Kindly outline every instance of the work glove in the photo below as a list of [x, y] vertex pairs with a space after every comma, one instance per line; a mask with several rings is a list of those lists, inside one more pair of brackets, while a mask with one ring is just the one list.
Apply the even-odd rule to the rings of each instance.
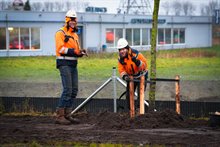
[[78, 57], [83, 57], [81, 56], [85, 55], [80, 52], [77, 56]]
[[81, 57], [84, 56], [84, 53], [80, 50], [78, 54], [77, 53], [77, 57]]
[[83, 50], [80, 50], [80, 52], [83, 56], [84, 55], [88, 56], [87, 51], [85, 49], [81, 49]]
[[81, 57], [85, 55], [88, 56], [86, 50], [82, 49], [84, 50], [80, 50], [80, 51], [77, 56], [77, 57]]
[[128, 75], [123, 75], [122, 79], [126, 81], [129, 81], [130, 79]]
[[141, 61], [137, 59], [137, 58], [133, 56], [132, 59], [132, 61], [136, 64], [134, 65], [139, 66], [141, 62]]

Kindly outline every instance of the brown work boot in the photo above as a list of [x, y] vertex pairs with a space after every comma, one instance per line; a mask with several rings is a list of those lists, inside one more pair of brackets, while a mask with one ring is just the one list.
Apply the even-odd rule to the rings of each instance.
[[71, 115], [72, 109], [70, 108], [65, 108], [65, 118], [71, 122], [73, 124], [79, 124], [80, 122], [80, 120], [76, 118], [73, 118]]
[[71, 122], [65, 118], [65, 113], [64, 108], [58, 108], [56, 111], [56, 117], [55, 122], [56, 124], [69, 125], [71, 124]]

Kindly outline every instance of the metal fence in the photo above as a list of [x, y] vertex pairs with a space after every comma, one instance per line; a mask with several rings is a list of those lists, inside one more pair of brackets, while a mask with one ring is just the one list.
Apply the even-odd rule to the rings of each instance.
[[[28, 111], [33, 110], [33, 111], [46, 113], [47, 112], [54, 112], [58, 103], [59, 98], [52, 97], [1, 97], [0, 100], [0, 104], [1, 108], [3, 108], [5, 112], [17, 112]], [[181, 114], [188, 117], [192, 116], [195, 117], [205, 117], [209, 116], [210, 112], [220, 111], [220, 102], [203, 102], [181, 101]], [[79, 111], [85, 111], [93, 113], [95, 112], [108, 111], [114, 112], [114, 100], [112, 99], [107, 98], [99, 99], [95, 99], [93, 98], [88, 101]], [[176, 102], [174, 101], [156, 101], [155, 104], [156, 110], [159, 111], [166, 109], [171, 109], [175, 111], [175, 106]], [[117, 100], [117, 112], [128, 112], [127, 103], [125, 99], [120, 99], [122, 100]], [[81, 104], [85, 99], [86, 98], [78, 98], [74, 100], [74, 103], [73, 108], [75, 108]]]

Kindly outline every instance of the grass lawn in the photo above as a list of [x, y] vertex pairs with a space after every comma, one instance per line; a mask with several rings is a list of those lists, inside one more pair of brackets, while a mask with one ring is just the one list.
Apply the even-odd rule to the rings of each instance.
[[[173, 78], [177, 75], [180, 75], [182, 80], [220, 80], [220, 46], [216, 46], [211, 48], [193, 49], [186, 49], [172, 50], [158, 51], [157, 56], [157, 77], [164, 78]], [[56, 67], [56, 60], [54, 56], [44, 57], [46, 56], [39, 56], [35, 57], [0, 57], [0, 80], [3, 81], [16, 81], [25, 80], [39, 82], [45, 81], [51, 82], [60, 80], [59, 73]], [[103, 53], [101, 54], [92, 54], [87, 57], [80, 58], [78, 63], [79, 77], [80, 81], [98, 81], [105, 80], [112, 75], [112, 67], [117, 67], [117, 53]], [[150, 69], [150, 51], [144, 51], [143, 54], [147, 57], [149, 69]]]

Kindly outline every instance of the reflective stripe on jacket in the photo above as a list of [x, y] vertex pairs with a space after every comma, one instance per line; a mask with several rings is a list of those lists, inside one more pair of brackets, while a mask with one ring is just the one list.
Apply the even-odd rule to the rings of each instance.
[[[123, 77], [123, 75], [135, 75], [142, 71], [144, 71], [148, 70], [147, 63], [147, 61], [145, 57], [140, 53], [137, 50], [133, 49], [129, 49], [128, 54], [128, 56], [124, 58], [123, 59], [119, 57], [118, 60], [118, 69], [121, 77]], [[136, 57], [137, 59], [141, 61], [141, 62], [139, 66], [135, 66], [137, 65], [132, 61], [132, 57]]]
[[[69, 29], [68, 31], [66, 27], [62, 27], [59, 31], [57, 31], [55, 36], [56, 46], [56, 57], [59, 59], [63, 59], [67, 60], [69, 59], [74, 60], [72, 59], [77, 59], [77, 55], [80, 54], [80, 48], [78, 39], [78, 35], [74, 32], [71, 31], [74, 29], [70, 28]], [[67, 36], [71, 37], [67, 42], [63, 41], [65, 40], [65, 35], [69, 35]], [[60, 58], [64, 56], [68, 56], [68, 58]], [[70, 53], [72, 54], [69, 54]]]

